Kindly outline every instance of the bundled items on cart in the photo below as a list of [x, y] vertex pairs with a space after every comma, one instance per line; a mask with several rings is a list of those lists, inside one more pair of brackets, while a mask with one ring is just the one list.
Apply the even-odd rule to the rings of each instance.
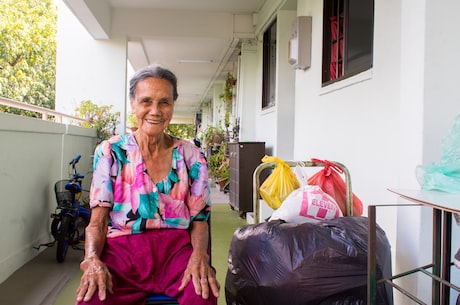
[[[282, 219], [288, 222], [300, 222], [330, 219], [343, 216], [358, 216], [362, 214], [362, 201], [351, 191], [351, 179], [347, 168], [341, 163], [325, 160], [313, 159], [307, 162], [303, 161], [284, 161], [275, 157], [266, 156], [262, 159], [264, 163], [256, 169], [254, 188], [255, 195], [254, 200], [257, 204], [253, 207], [257, 211], [259, 200], [259, 194], [267, 205], [276, 210], [271, 219]], [[274, 166], [273, 171], [260, 187], [258, 177], [263, 170]], [[317, 167], [322, 166], [323, 168], [310, 177], [302, 170], [308, 167]], [[346, 177], [345, 182], [342, 178], [341, 173]]]
[[[286, 223], [280, 220], [245, 226], [235, 231], [230, 247], [228, 261], [228, 270], [225, 283], [225, 294], [228, 305], [318, 305], [330, 305], [335, 304], [360, 305], [366, 303], [367, 287], [367, 219], [363, 217], [342, 217], [313, 224], [308, 222], [302, 224]], [[388, 277], [391, 273], [391, 256], [389, 244], [384, 232], [378, 227], [376, 240], [377, 250], [377, 278]], [[377, 300], [380, 305], [392, 305], [392, 291], [384, 285], [377, 285]]]
[[[260, 224], [254, 224], [244, 226], [235, 231], [229, 250], [227, 275], [225, 285], [226, 300], [228, 305], [341, 305], [359, 305], [367, 303], [367, 251], [368, 229], [367, 218], [359, 216], [362, 211], [362, 204], [352, 192], [349, 172], [342, 164], [330, 161], [315, 160], [301, 163], [307, 167], [323, 166], [327, 170], [337, 165], [346, 177], [342, 194], [333, 194], [302, 183], [281, 201], [278, 209], [282, 209], [286, 200], [293, 200], [289, 207], [295, 209], [295, 216], [303, 210], [305, 215], [301, 216], [305, 221], [296, 219], [292, 222], [282, 213], [268, 221]], [[389, 243], [382, 228], [377, 228], [376, 246], [377, 250], [377, 279], [391, 275], [391, 256]], [[260, 173], [265, 169], [277, 166], [277, 162], [263, 163], [254, 172], [254, 211], [259, 210]], [[379, 285], [377, 294], [378, 305], [393, 305], [392, 289], [386, 285]], [[291, 167], [297, 167], [299, 162], [285, 162]], [[320, 174], [327, 177], [327, 171]], [[357, 205], [352, 204], [355, 197]]]

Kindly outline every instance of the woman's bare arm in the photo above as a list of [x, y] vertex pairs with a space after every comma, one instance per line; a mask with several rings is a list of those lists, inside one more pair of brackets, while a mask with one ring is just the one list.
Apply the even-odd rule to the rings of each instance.
[[89, 301], [97, 290], [100, 300], [105, 300], [107, 290], [112, 294], [112, 277], [105, 264], [100, 260], [100, 256], [104, 247], [108, 228], [109, 208], [101, 207], [92, 208], [90, 222], [85, 232], [85, 257], [80, 266], [81, 271], [83, 272], [77, 292], [77, 301]]

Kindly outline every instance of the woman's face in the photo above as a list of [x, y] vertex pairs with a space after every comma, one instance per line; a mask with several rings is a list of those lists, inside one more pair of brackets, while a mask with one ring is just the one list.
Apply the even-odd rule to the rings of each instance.
[[139, 81], [136, 87], [136, 92], [135, 97], [130, 100], [132, 109], [137, 119], [139, 131], [148, 135], [149, 136], [156, 136], [162, 134], [168, 125], [172, 118], [174, 108], [173, 91], [173, 85], [168, 80], [152, 77]]

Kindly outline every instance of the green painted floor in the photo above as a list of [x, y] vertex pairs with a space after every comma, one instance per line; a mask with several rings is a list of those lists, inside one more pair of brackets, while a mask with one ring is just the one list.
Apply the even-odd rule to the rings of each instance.
[[[225, 293], [224, 289], [225, 285], [225, 280], [227, 269], [227, 257], [231, 239], [236, 228], [246, 224], [246, 220], [240, 218], [238, 213], [230, 209], [230, 205], [228, 203], [214, 203], [212, 210], [211, 230], [212, 244], [212, 262], [217, 271], [217, 278], [221, 285], [221, 290], [218, 305], [225, 305]], [[79, 281], [80, 273], [78, 272], [71, 280], [68, 285], [64, 288], [54, 303], [54, 305], [64, 305], [73, 304], [75, 297], [75, 292]], [[215, 202], [218, 200], [214, 199]]]
[[217, 271], [217, 278], [221, 286], [220, 296], [218, 301], [218, 305], [226, 305], [225, 298], [225, 280], [227, 269], [227, 262], [229, 246], [234, 232], [237, 228], [247, 224], [245, 219], [241, 219], [238, 212], [231, 210], [229, 204], [217, 204], [213, 206], [212, 217], [212, 223], [211, 227], [212, 241], [212, 262]]

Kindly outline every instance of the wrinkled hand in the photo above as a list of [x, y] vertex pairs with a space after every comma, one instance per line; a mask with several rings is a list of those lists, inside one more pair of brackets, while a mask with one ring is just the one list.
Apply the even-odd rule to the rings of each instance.
[[216, 272], [214, 268], [210, 266], [209, 261], [209, 256], [205, 253], [196, 253], [194, 252], [191, 257], [188, 264], [183, 277], [179, 291], [182, 291], [188, 284], [191, 279], [197, 295], [201, 295], [203, 299], [208, 299], [211, 290], [216, 299], [219, 295], [220, 285], [216, 278]]
[[106, 300], [106, 294], [107, 290], [111, 293], [113, 293], [112, 287], [112, 276], [104, 263], [100, 259], [93, 257], [84, 260], [80, 265], [80, 268], [83, 273], [80, 282], [79, 286], [77, 289], [77, 295], [76, 300], [77, 302], [84, 301], [90, 301], [97, 289], [98, 291], [98, 296], [101, 301]]

